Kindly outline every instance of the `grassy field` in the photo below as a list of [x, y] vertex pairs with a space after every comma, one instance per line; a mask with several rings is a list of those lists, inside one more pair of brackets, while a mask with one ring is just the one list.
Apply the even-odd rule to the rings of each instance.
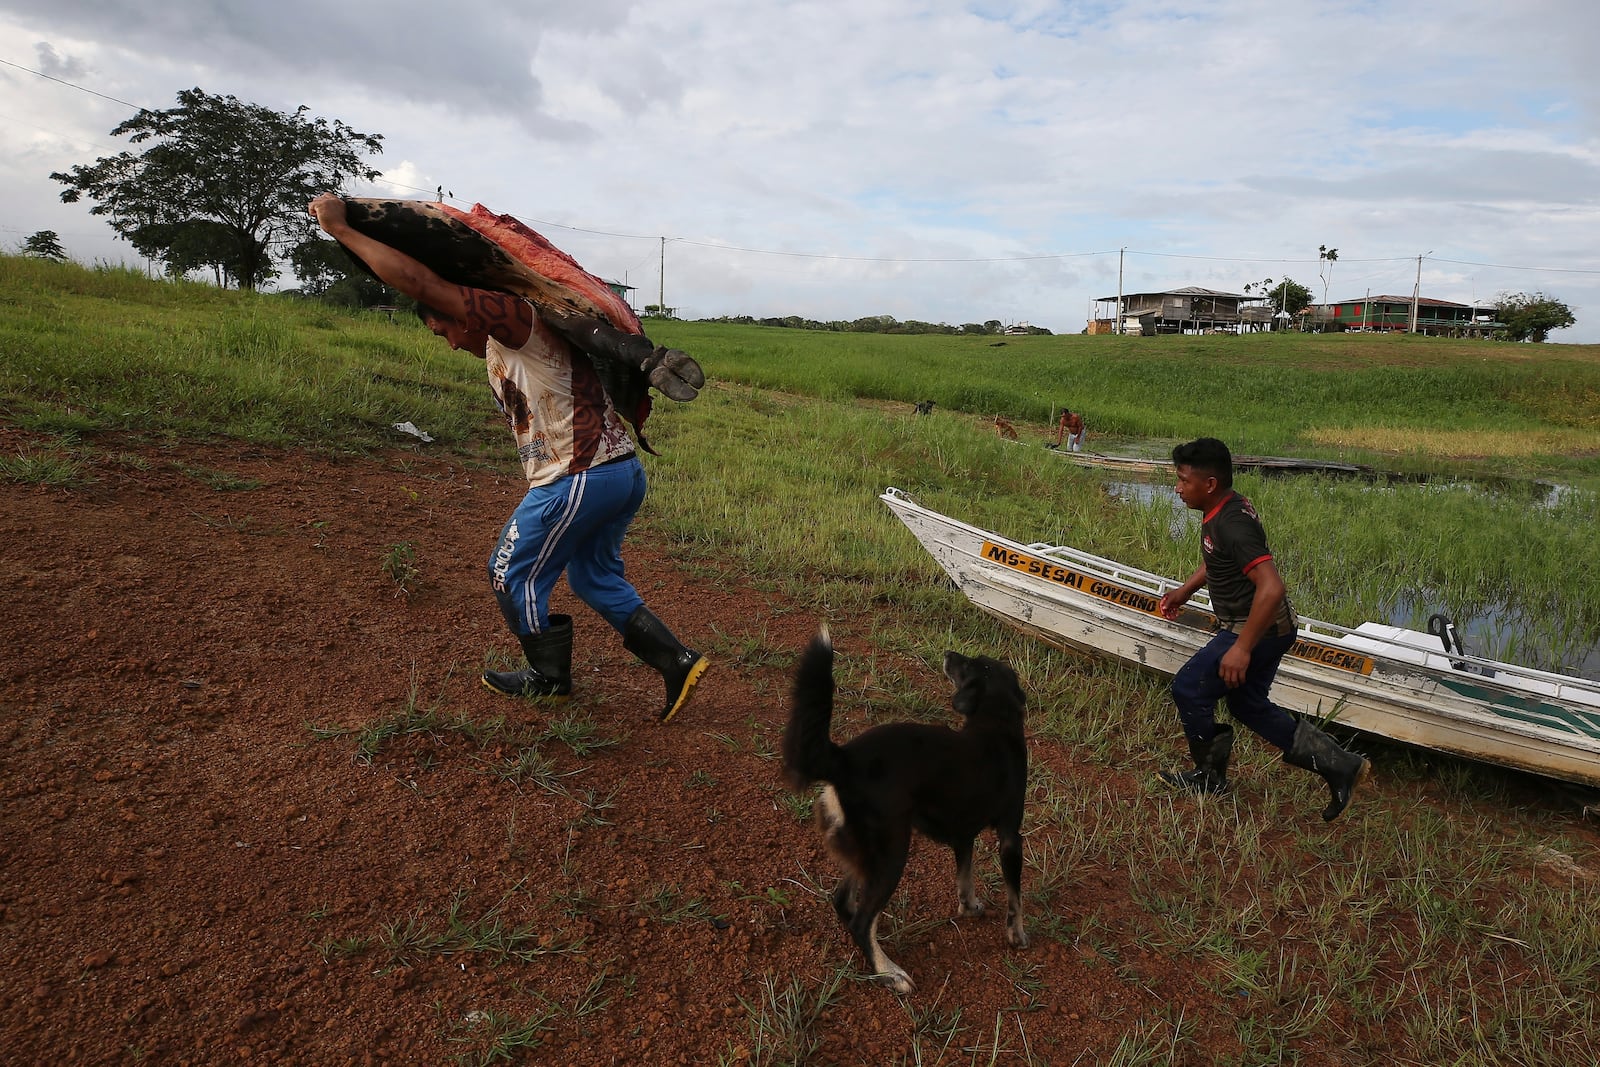
[[[1177, 751], [1177, 728], [1159, 681], [1039, 647], [973, 612], [876, 497], [893, 484], [930, 506], [1025, 541], [1057, 539], [1164, 574], [1187, 575], [1198, 550], [1164, 501], [1131, 505], [1041, 446], [1062, 403], [1088, 413], [1093, 445], [1158, 456], [1188, 436], [1219, 435], [1241, 452], [1338, 458], [1392, 469], [1504, 481], [1493, 488], [1243, 476], [1239, 486], [1257, 502], [1300, 608], [1348, 626], [1416, 599], [1464, 618], [1491, 611], [1525, 620], [1513, 643], [1581, 649], [1600, 641], [1600, 347], [1515, 346], [1402, 337], [898, 337], [659, 322], [651, 336], [695, 353], [715, 383], [689, 406], [659, 400], [648, 430], [658, 451], [640, 534], [669, 541], [684, 565], [783, 592], [819, 615], [856, 614], [877, 619], [876, 643], [930, 656], [950, 645], [990, 648], [1016, 662], [1030, 692], [1035, 735], [1068, 747], [1074, 759], [1146, 778]], [[1158, 822], [1138, 821], [1114, 790], [1084, 790], [1039, 770], [1028, 823], [1029, 863], [1043, 897], [1086, 860], [1129, 873], [1151, 947], [1225, 964], [1241, 1042], [1264, 1062], [1292, 1062], [1295, 1037], [1325, 1025], [1402, 1032], [1409, 1062], [1471, 1065], [1592, 1063], [1600, 1024], [1600, 919], [1590, 882], [1528, 877], [1543, 855], [1589, 855], [1551, 807], [1510, 807], [1525, 785], [1512, 775], [1392, 749], [1382, 761], [1399, 803], [1358, 809], [1330, 828], [1313, 819], [1287, 828], [1244, 803], [1172, 800]], [[72, 486], [94, 481], [104, 435], [213, 436], [352, 451], [410, 442], [389, 427], [410, 420], [449, 448], [507, 467], [504, 429], [491, 416], [478, 362], [449, 351], [414, 322], [6, 256], [0, 259], [0, 422], [33, 441], [0, 455], [0, 477]], [[1158, 1063], [1185, 1030], [1179, 1014], [1130, 1037], [1123, 1063]], [[1320, 783], [1273, 771], [1258, 745], [1243, 760], [1312, 810]], [[1535, 479], [1577, 487], [1551, 501], [1522, 486]], [[995, 415], [1016, 423], [1019, 442], [995, 434]], [[912, 401], [936, 400], [933, 417], [913, 416]], [[1114, 963], [1118, 945], [1094, 946]]]
[[[1600, 546], [1594, 538], [1600, 477], [1600, 346], [1533, 346], [1372, 335], [1207, 337], [961, 337], [810, 333], [763, 327], [652, 321], [655, 339], [694, 352], [716, 383], [695, 405], [660, 400], [648, 431], [663, 455], [652, 464], [651, 519], [694, 553], [782, 582], [841, 583], [871, 601], [879, 585], [913, 589], [929, 563], [875, 498], [889, 484], [912, 492], [928, 505], [1024, 540], [1059, 539], [1164, 574], [1187, 575], [1194, 546], [1174, 534], [1169, 503], [1124, 504], [1107, 496], [1102, 479], [1041, 448], [1063, 403], [1088, 414], [1093, 447], [1158, 457], [1189, 436], [1219, 435], [1239, 452], [1333, 458], [1434, 477], [1428, 484], [1241, 476], [1240, 487], [1262, 507], [1302, 611], [1341, 624], [1445, 610], [1462, 622], [1495, 620], [1493, 655], [1520, 653], [1546, 667], [1573, 662], [1600, 640]], [[392, 424], [410, 421], [447, 447], [504, 459], [476, 360], [449, 351], [411, 319], [348, 313], [283, 298], [148, 281], [138, 273], [3, 256], [0, 270], [0, 417], [56, 444], [0, 457], [0, 472], [40, 482], [91, 476], [89, 438], [107, 431], [234, 438], [356, 450], [403, 441]], [[1018, 426], [1021, 441], [1002, 441], [990, 420], [998, 414]], [[939, 405], [931, 419], [911, 416], [910, 404], [930, 397]], [[1581, 490], [1549, 497], [1551, 483]]]
[[827, 399], [865, 398], [909, 403], [932, 398], [942, 408], [1043, 424], [1065, 405], [1087, 413], [1093, 433], [1125, 438], [1186, 439], [1207, 434], [1224, 438], [1240, 453], [1366, 458], [1375, 454], [1411, 467], [1466, 461], [1483, 472], [1600, 474], [1600, 346], [1520, 346], [1404, 336], [1299, 334], [1149, 338], [1086, 336], [973, 337], [808, 333], [765, 327], [666, 322], [651, 325], [659, 340], [695, 352], [724, 379]]

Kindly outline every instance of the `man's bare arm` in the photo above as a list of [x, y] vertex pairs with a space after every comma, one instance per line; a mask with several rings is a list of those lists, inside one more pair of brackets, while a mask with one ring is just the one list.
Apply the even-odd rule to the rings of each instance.
[[343, 199], [333, 194], [323, 194], [311, 202], [307, 209], [325, 231], [362, 259], [382, 281], [467, 328], [487, 334], [512, 348], [520, 348], [527, 341], [532, 329], [532, 313], [526, 302], [514, 296], [450, 283], [412, 256], [363, 234], [348, 223]]
[[447, 282], [422, 263], [409, 255], [363, 234], [348, 224], [344, 199], [326, 192], [309, 203], [308, 211], [324, 230], [365, 262], [380, 279], [408, 296], [453, 318], [464, 321], [469, 310], [464, 288]]

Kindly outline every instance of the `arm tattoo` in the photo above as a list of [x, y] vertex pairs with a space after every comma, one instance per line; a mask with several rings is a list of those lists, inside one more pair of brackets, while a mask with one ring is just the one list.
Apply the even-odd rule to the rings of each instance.
[[516, 347], [525, 341], [532, 326], [531, 308], [523, 299], [506, 294], [463, 286], [462, 291], [464, 304], [467, 310], [464, 325], [473, 330], [483, 330], [498, 341]]

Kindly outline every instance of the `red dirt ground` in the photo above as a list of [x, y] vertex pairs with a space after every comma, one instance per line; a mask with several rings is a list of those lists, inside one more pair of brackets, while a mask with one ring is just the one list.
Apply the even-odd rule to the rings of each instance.
[[[919, 843], [896, 910], [906, 928], [891, 952], [920, 983], [907, 1001], [860, 979], [854, 952], [822, 896], [836, 875], [813, 829], [790, 810], [774, 753], [785, 714], [787, 661], [770, 650], [799, 650], [818, 622], [772, 596], [675, 568], [669, 547], [642, 521], [629, 545], [629, 574], [656, 612], [715, 661], [695, 701], [669, 726], [653, 723], [661, 684], [562, 586], [555, 605], [576, 616], [577, 697], [563, 712], [502, 698], [477, 682], [487, 649], [512, 650], [481, 571], [496, 532], [521, 491], [514, 474], [401, 451], [371, 460], [222, 445], [109, 448], [91, 486], [67, 490], [0, 484], [0, 597], [7, 629], [0, 680], [4, 804], [0, 1061], [33, 1064], [425, 1064], [486, 1061], [491, 1033], [550, 1014], [520, 1063], [703, 1064], [764, 1057], [751, 1040], [746, 1006], [763, 1003], [763, 976], [814, 984], [846, 967], [838, 998], [816, 1025], [816, 1063], [879, 1064], [942, 1047], [935, 1023], [959, 1013], [962, 1028], [944, 1062], [967, 1063], [1000, 1025], [998, 1062], [1103, 1062], [1158, 998], [1195, 1019], [1220, 1010], [1191, 967], [1126, 945], [1120, 961], [1140, 982], [1120, 980], [1095, 953], [1037, 933], [1027, 954], [1003, 945], [1003, 900], [991, 891], [989, 916], [956, 922], [949, 852]], [[542, 742], [560, 791], [500, 773], [530, 745], [525, 734], [571, 712], [590, 712], [612, 746], [581, 756], [556, 739]], [[1095, 870], [1076, 877], [1072, 905], [1110, 918], [1131, 906], [1124, 875]], [[445, 726], [395, 737], [362, 760], [356, 733], [410, 710], [437, 713]], [[843, 670], [863, 670], [872, 620], [832, 620]], [[390, 545], [413, 545], [417, 578], [406, 596], [382, 565]], [[1031, 756], [1069, 775], [1108, 777], [1035, 740]], [[923, 663], [895, 666], [927, 681], [929, 701], [944, 700], [942, 682]], [[1344, 1058], [1309, 1048], [1302, 1063], [1344, 1062]], [[992, 879], [995, 852], [984, 842], [978, 868]], [[261, 484], [218, 489], [219, 473]]]

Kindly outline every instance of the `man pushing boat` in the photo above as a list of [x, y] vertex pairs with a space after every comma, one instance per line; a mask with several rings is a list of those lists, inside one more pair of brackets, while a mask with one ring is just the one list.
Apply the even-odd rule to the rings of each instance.
[[1226, 444], [1216, 438], [1200, 438], [1172, 449], [1177, 494], [1187, 507], [1201, 513], [1201, 565], [1186, 582], [1162, 595], [1158, 611], [1171, 620], [1200, 587], [1206, 586], [1221, 630], [1174, 675], [1171, 691], [1195, 766], [1193, 770], [1161, 772], [1164, 782], [1192, 793], [1213, 794], [1227, 790], [1226, 772], [1233, 742], [1232, 726], [1215, 722], [1216, 702], [1225, 699], [1232, 717], [1281, 750], [1285, 763], [1318, 773], [1330, 788], [1330, 802], [1322, 813], [1324, 820], [1334, 820], [1345, 810], [1359, 781], [1371, 768], [1363, 756], [1346, 751], [1322, 730], [1270, 701], [1269, 693], [1282, 658], [1296, 642], [1297, 619], [1268, 546], [1264, 529], [1252, 504], [1232, 489], [1232, 456]]

